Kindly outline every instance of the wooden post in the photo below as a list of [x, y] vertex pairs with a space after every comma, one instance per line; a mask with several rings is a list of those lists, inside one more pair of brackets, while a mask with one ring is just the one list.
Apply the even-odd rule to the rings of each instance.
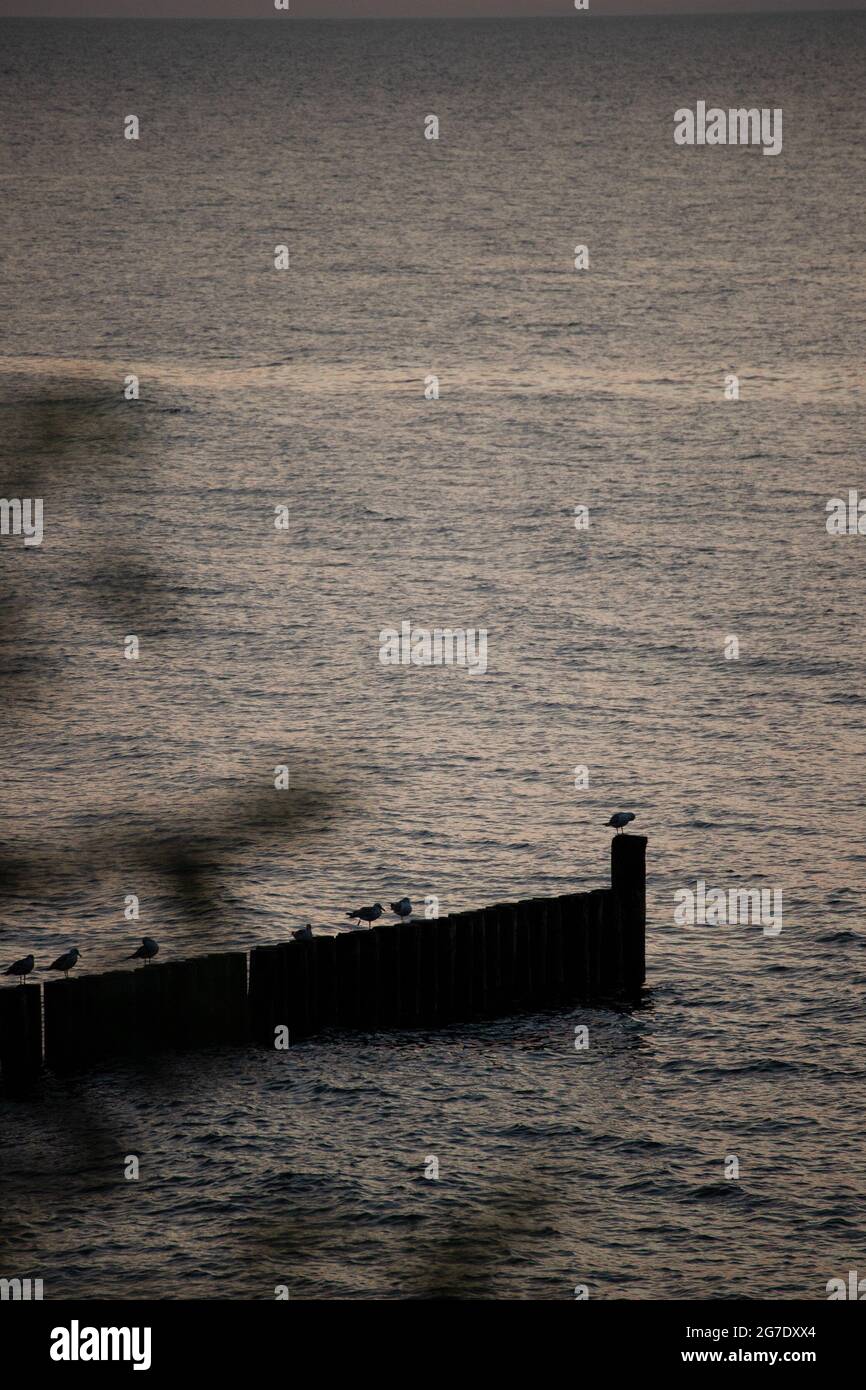
[[215, 1013], [214, 965], [212, 955], [165, 962], [160, 968], [162, 981], [163, 1046], [182, 1051], [213, 1045], [218, 1041]]
[[317, 998], [317, 1027], [322, 1028], [332, 1027], [335, 1023], [337, 1015], [336, 981], [336, 937], [328, 935], [313, 938], [313, 942], [316, 958]]
[[529, 924], [530, 970], [530, 1004], [534, 1007], [546, 1007], [549, 1002], [547, 983], [547, 900], [542, 898], [528, 900], [524, 905]]
[[501, 970], [501, 938], [499, 905], [483, 909], [478, 914], [481, 924], [481, 930], [484, 943], [486, 996], [486, 1012], [492, 1016], [500, 1015], [504, 1012]]
[[207, 991], [206, 1035], [210, 1044], [223, 1046], [244, 1043], [248, 1037], [247, 996], [247, 966], [245, 952], [212, 953], [204, 959], [206, 973], [204, 981]]
[[601, 995], [606, 998], [621, 998], [623, 993], [623, 936], [621, 900], [615, 892], [609, 891], [602, 897], [602, 921], [600, 959], [600, 973]]
[[603, 926], [602, 916], [604, 895], [612, 891], [608, 889], [590, 891], [586, 896], [587, 902], [587, 991], [586, 998], [591, 1001], [598, 1001], [602, 994], [601, 959], [601, 949]]
[[533, 914], [527, 902], [522, 901], [515, 903], [516, 925], [515, 948], [514, 995], [514, 1002], [517, 1008], [522, 1010], [531, 1007], [533, 1000], [533, 987], [532, 968], [533, 962], [532, 939], [532, 930]]
[[76, 1051], [78, 1065], [90, 1065], [108, 1058], [130, 1056], [135, 1047], [135, 1025], [136, 1013], [132, 972], [119, 970], [100, 975], [85, 975], [74, 980], [76, 988], [65, 997], [60, 989], [54, 990], [53, 986], [70, 984], [74, 981], [51, 980], [51, 1006], [55, 1011], [67, 1003], [86, 1017], [86, 1026], [79, 1040], [69, 1039]]
[[155, 983], [159, 989], [159, 996], [148, 1032], [148, 1053], [163, 1050], [183, 1051], [196, 1046], [196, 1040], [209, 1040], [207, 1009], [206, 967], [200, 959], [169, 960], [140, 970], [139, 975], [149, 974], [148, 986], [152, 989]]
[[379, 938], [373, 927], [358, 931], [359, 971], [359, 1015], [358, 1026], [367, 1030], [374, 1031], [379, 1027], [380, 1013], [379, 968], [378, 956]]
[[517, 1001], [517, 912], [514, 903], [497, 904], [499, 957], [499, 998], [501, 1010], [506, 1013], [513, 1011]]
[[589, 994], [588, 931], [589, 893], [562, 895], [558, 900], [562, 927], [563, 952], [564, 1002], [573, 1003], [585, 1001]]
[[96, 1043], [101, 1037], [98, 999], [93, 996], [93, 982], [98, 976], [75, 976], [68, 980], [47, 980], [44, 984], [44, 1032], [46, 1036], [46, 1064], [54, 1072], [61, 1074], [86, 1066], [100, 1056]]
[[438, 1020], [440, 1024], [450, 1023], [456, 1019], [455, 1000], [455, 928], [450, 916], [434, 920], [437, 961], [436, 965], [438, 998]]
[[373, 929], [377, 936], [379, 979], [379, 1026], [384, 1028], [397, 1027], [401, 1020], [400, 985], [400, 960], [402, 939], [405, 923], [378, 923]]
[[86, 1064], [90, 1057], [90, 1030], [83, 1002], [85, 977], [67, 979], [54, 979], [46, 981], [44, 987], [45, 1032], [46, 1036], [46, 1063], [52, 1071], [62, 1075]]
[[453, 1018], [458, 1021], [467, 1021], [472, 1018], [474, 1010], [473, 991], [474, 927], [475, 913], [463, 911], [449, 916], [449, 921], [453, 942]]
[[291, 1042], [310, 1035], [311, 1030], [311, 990], [310, 967], [313, 954], [311, 940], [294, 940], [285, 947], [288, 992], [289, 1032]]
[[423, 919], [419, 924], [419, 994], [420, 1021], [424, 1027], [434, 1026], [439, 1019], [438, 962], [437, 937], [438, 919]]
[[336, 939], [337, 1013], [337, 1024], [342, 1028], [355, 1028], [359, 1027], [360, 1011], [360, 969], [359, 930], [351, 930], [342, 932]]
[[624, 988], [628, 994], [638, 998], [645, 979], [646, 892], [646, 854], [647, 836], [615, 833], [611, 841], [611, 878], [612, 890], [619, 897], [622, 926]]
[[42, 1066], [42, 1016], [41, 993], [39, 984], [24, 984], [0, 988], [0, 1066], [2, 1073], [4, 1091], [11, 1096], [26, 1094], [38, 1079]]
[[421, 933], [426, 923], [419, 921], [407, 921], [401, 925], [400, 950], [400, 1011], [401, 1025], [405, 1027], [416, 1027], [420, 1018], [420, 989]]
[[309, 1033], [313, 1034], [317, 1031], [319, 1010], [318, 995], [318, 955], [314, 946], [314, 937], [308, 940], [294, 943], [305, 946], [307, 963], [306, 972], [306, 989], [307, 1025]]
[[486, 1015], [488, 1011], [487, 968], [487, 925], [481, 911], [472, 913], [473, 923], [472, 979], [473, 1013], [477, 1015]]
[[[273, 1048], [275, 1040], [275, 1027], [282, 1025], [289, 1026], [289, 1017], [287, 987], [286, 953], [289, 948], [285, 945], [269, 945], [252, 949], [250, 956], [249, 996], [248, 1000], [251, 1032], [254, 1040], [264, 1047]], [[138, 972], [140, 978], [153, 972], [149, 969]]]
[[226, 1007], [231, 1020], [230, 1027], [234, 1036], [226, 1036], [225, 1042], [249, 1043], [250, 1031], [248, 1005], [248, 963], [246, 951], [241, 950], [222, 955], [222, 968], [224, 972], [224, 986], [226, 993]]
[[107, 981], [102, 997], [102, 1055], [106, 1057], [129, 1057], [137, 1052], [136, 1033], [136, 1004], [134, 972], [130, 969], [111, 971], [105, 976], [91, 978]]
[[563, 945], [563, 928], [560, 898], [549, 898], [547, 902], [547, 955], [548, 977], [548, 1001], [551, 1006], [557, 1006], [566, 1002], [564, 978]]
[[[163, 1006], [162, 973], [165, 966], [153, 965], [135, 970], [133, 974], [134, 985], [135, 1027], [134, 1050], [137, 1055], [146, 1056], [161, 1048], [163, 1043]], [[48, 1011], [46, 998], [46, 1020]]]

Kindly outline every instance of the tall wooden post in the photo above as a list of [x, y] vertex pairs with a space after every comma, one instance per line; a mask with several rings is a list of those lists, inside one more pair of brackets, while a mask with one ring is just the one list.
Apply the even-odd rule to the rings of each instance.
[[641, 987], [645, 980], [646, 886], [646, 853], [647, 837], [625, 833], [613, 835], [611, 843], [611, 886], [619, 900], [622, 929], [624, 987], [629, 994], [639, 996]]
[[11, 1096], [26, 1092], [39, 1077], [42, 1064], [42, 1018], [41, 993], [38, 983], [3, 987], [0, 991], [0, 1067], [2, 1071], [4, 1091]]

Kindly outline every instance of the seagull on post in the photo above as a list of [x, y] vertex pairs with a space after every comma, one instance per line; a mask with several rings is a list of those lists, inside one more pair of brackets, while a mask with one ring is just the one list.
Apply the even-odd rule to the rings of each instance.
[[605, 826], [616, 827], [618, 833], [622, 833], [625, 826], [636, 818], [634, 813], [628, 812], [617, 812], [611, 816], [608, 822], [605, 823]]
[[72, 948], [71, 950], [61, 955], [47, 968], [50, 970], [63, 971], [65, 978], [68, 978], [68, 973], [76, 964], [81, 954], [77, 948]]
[[311, 924], [308, 924], [304, 927], [293, 931], [292, 935], [294, 940], [313, 940], [313, 932]]
[[366, 922], [370, 925], [382, 915], [383, 909], [381, 903], [376, 903], [372, 906], [364, 907], [347, 913], [347, 918]]
[[141, 946], [132, 954], [123, 959], [143, 959], [146, 965], [158, 954], [159, 946], [157, 942], [152, 938], [143, 936]]
[[20, 976], [20, 983], [24, 985], [24, 977], [31, 972], [32, 972], [35, 966], [35, 960], [33, 954], [29, 955], [11, 964], [3, 973], [6, 975]]
[[391, 911], [403, 920], [409, 917], [412, 912], [412, 905], [409, 897], [404, 897], [396, 902], [391, 902], [390, 907]]

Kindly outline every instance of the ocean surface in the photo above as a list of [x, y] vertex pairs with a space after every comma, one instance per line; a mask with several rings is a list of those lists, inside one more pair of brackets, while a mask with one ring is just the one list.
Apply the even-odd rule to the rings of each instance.
[[[0, 537], [1, 964], [33, 949], [39, 965], [77, 944], [83, 969], [105, 970], [150, 933], [168, 956], [281, 939], [303, 922], [334, 930], [358, 904], [437, 896], [442, 911], [605, 884], [611, 811], [631, 808], [649, 841], [648, 980], [642, 1007], [628, 1012], [576, 1009], [426, 1033], [327, 1036], [282, 1053], [214, 1052], [47, 1083], [39, 1100], [0, 1103], [0, 1277], [42, 1277], [47, 1297], [272, 1299], [277, 1284], [303, 1298], [571, 1298], [582, 1283], [594, 1299], [824, 1299], [827, 1280], [866, 1268], [864, 988], [866, 984], [863, 536], [829, 536], [825, 506], [864, 477], [862, 192], [866, 182], [866, 22], [858, 14], [461, 23], [4, 22], [0, 28], [0, 491], [45, 500], [43, 545]], [[488, 672], [381, 665], [378, 633], [402, 623], [488, 629]], [[675, 147], [673, 111], [697, 104], [783, 108], [784, 149]], [[781, 890], [784, 927], [675, 925], [675, 893], [696, 883]], [[574, 1051], [575, 1024], [589, 1024], [590, 1049]], [[140, 140], [122, 138], [126, 115], [139, 115]], [[140, 400], [123, 399], [128, 374], [140, 377]], [[423, 138], [427, 115], [439, 115], [440, 140]], [[589, 247], [589, 270], [574, 270], [575, 245]], [[140, 921], [124, 920], [127, 895], [140, 899]]]

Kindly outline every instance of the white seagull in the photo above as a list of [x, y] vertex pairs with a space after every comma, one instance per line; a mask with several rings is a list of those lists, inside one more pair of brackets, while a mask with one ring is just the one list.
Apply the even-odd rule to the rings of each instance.
[[606, 826], [616, 827], [618, 833], [622, 833], [624, 827], [636, 818], [634, 813], [628, 812], [617, 812], [611, 816], [608, 822], [605, 823]]
[[77, 948], [76, 947], [58, 957], [47, 969], [51, 970], [62, 971], [67, 979], [69, 970], [75, 966], [81, 954]]
[[354, 920], [364, 921], [370, 924], [381, 916], [383, 911], [382, 905], [378, 902], [371, 906], [365, 907], [346, 913], [347, 917]]
[[20, 977], [20, 983], [24, 984], [24, 977], [34, 970], [35, 960], [33, 954], [29, 955], [11, 964], [3, 973], [6, 975], [14, 975]]
[[146, 964], [158, 954], [159, 950], [159, 944], [152, 938], [144, 936], [140, 947], [130, 955], [124, 958], [125, 960], [134, 959], [143, 959]]
[[398, 901], [390, 903], [390, 910], [402, 919], [408, 918], [412, 912], [412, 905], [409, 897], [404, 897]]

